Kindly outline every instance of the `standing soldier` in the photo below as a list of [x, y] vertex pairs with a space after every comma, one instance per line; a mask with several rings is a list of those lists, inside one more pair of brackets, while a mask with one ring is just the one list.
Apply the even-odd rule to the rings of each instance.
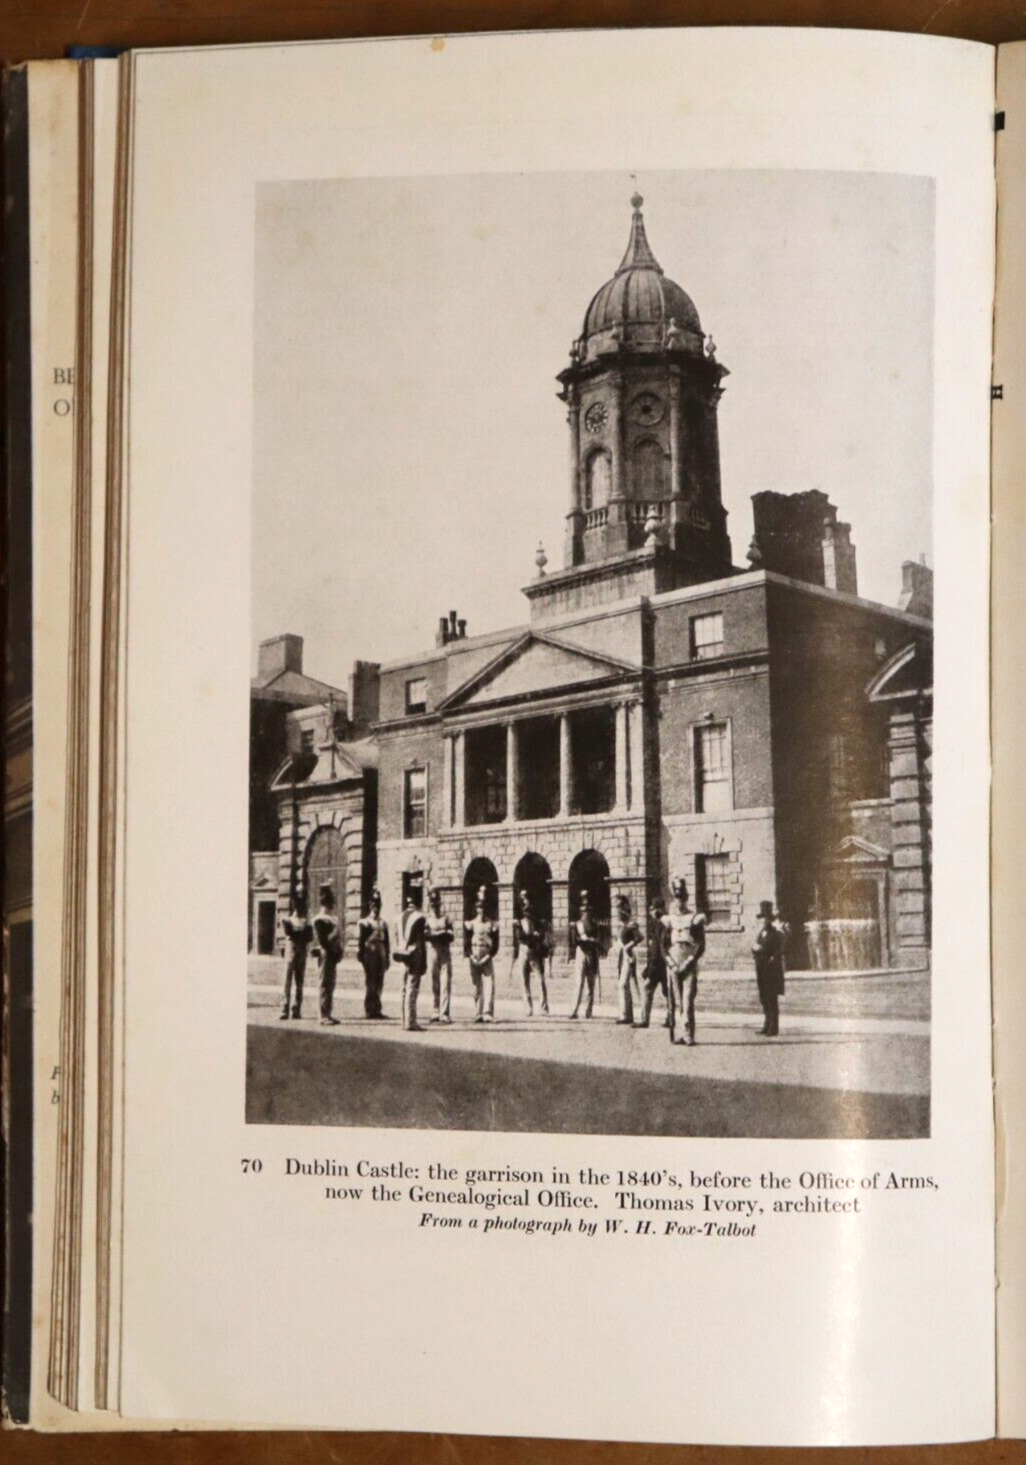
[[[698, 981], [698, 963], [705, 950], [705, 915], [688, 910], [688, 893], [686, 881], [679, 877], [671, 883], [672, 898], [669, 912], [663, 919], [662, 925], [671, 1003], [671, 1041], [694, 1046], [696, 1041], [695, 1007]], [[686, 1007], [686, 1037], [676, 1035], [676, 1015], [684, 1013]]]
[[593, 1016], [594, 997], [599, 958], [599, 939], [598, 928], [590, 910], [590, 897], [585, 889], [580, 895], [578, 920], [572, 926], [572, 938], [575, 951], [575, 964], [577, 984], [574, 1006], [568, 1018], [577, 1019], [581, 1002], [587, 989], [584, 1018], [589, 1019]]
[[417, 1003], [420, 981], [427, 968], [425, 918], [420, 904], [421, 890], [411, 884], [407, 893], [405, 906], [400, 925], [401, 948], [394, 953], [395, 957], [404, 967], [402, 1011], [402, 1027], [408, 1031], [421, 1031], [417, 1018]]
[[545, 968], [548, 942], [545, 924], [534, 916], [528, 891], [522, 890], [520, 894], [520, 917], [513, 922], [513, 958], [515, 964], [519, 959], [521, 967], [521, 976], [528, 1015], [533, 1016], [533, 1000], [531, 986], [532, 969], [537, 973], [540, 989], [542, 1014], [548, 1015], [549, 1009]]
[[783, 933], [774, 923], [776, 919], [771, 901], [762, 901], [759, 906], [758, 915], [760, 926], [751, 949], [754, 957], [759, 998], [764, 1012], [764, 1025], [761, 1031], [764, 1036], [777, 1036], [779, 1032], [779, 999], [785, 992], [785, 980], [783, 955], [784, 943]]
[[338, 1025], [338, 1020], [332, 1015], [333, 999], [336, 982], [337, 965], [342, 955], [342, 947], [339, 923], [335, 913], [335, 896], [331, 885], [325, 884], [319, 888], [320, 907], [314, 919], [313, 926], [315, 940], [320, 952], [320, 971], [319, 1004], [321, 1025]]
[[384, 1018], [381, 1002], [385, 975], [391, 959], [390, 946], [390, 935], [387, 922], [381, 916], [382, 902], [380, 891], [375, 888], [372, 893], [368, 914], [360, 921], [358, 956], [364, 971], [365, 981], [365, 1014], [367, 1018], [378, 1020]]
[[309, 949], [313, 936], [313, 929], [308, 918], [306, 897], [296, 894], [288, 914], [282, 921], [282, 928], [286, 941], [287, 963], [286, 967], [283, 1005], [280, 1015], [281, 1020], [289, 1019], [291, 999], [291, 1017], [299, 1020], [301, 1012], [306, 964]]
[[618, 901], [619, 919], [616, 934], [616, 946], [619, 1010], [618, 1025], [633, 1025], [635, 1008], [641, 1005], [636, 966], [636, 949], [642, 939], [639, 926], [632, 918], [629, 899], [622, 895]]
[[475, 995], [475, 1023], [492, 1022], [494, 1018], [495, 979], [494, 974], [494, 957], [498, 947], [498, 925], [485, 914], [485, 890], [483, 886], [478, 892], [474, 919], [465, 923], [469, 939], [469, 956], [471, 977]]
[[661, 900], [655, 899], [649, 911], [649, 938], [647, 946], [647, 960], [643, 975], [644, 995], [640, 1026], [648, 1028], [655, 992], [660, 990], [667, 1005], [663, 1026], [670, 1027], [670, 1016], [666, 961], [663, 937], [663, 924], [665, 908]]
[[441, 891], [434, 886], [429, 893], [429, 910], [425, 924], [425, 933], [430, 951], [430, 969], [433, 1003], [431, 1022], [451, 1023], [450, 1013], [452, 978], [452, 962], [451, 951], [454, 935], [453, 922], [441, 905]]

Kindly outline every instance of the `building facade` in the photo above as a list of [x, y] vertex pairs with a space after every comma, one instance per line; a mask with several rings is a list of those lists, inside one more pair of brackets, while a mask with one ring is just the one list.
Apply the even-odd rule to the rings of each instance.
[[900, 604], [890, 607], [859, 599], [852, 532], [824, 493], [756, 494], [747, 568], [734, 567], [721, 494], [717, 409], [727, 375], [688, 295], [664, 274], [647, 241], [640, 199], [635, 196], [628, 249], [615, 274], [594, 296], [558, 381], [568, 420], [570, 467], [563, 567], [551, 572], [540, 549], [523, 625], [473, 636], [454, 611], [441, 619], [432, 650], [382, 666], [360, 662], [355, 672], [367, 717], [344, 736], [325, 722], [315, 764], [290, 759], [272, 781], [279, 818], [278, 908], [305, 882], [325, 829], [335, 829], [335, 870], [344, 868], [346, 927], [375, 879], [394, 914], [412, 882], [440, 885], [451, 911], [468, 913], [482, 886], [507, 945], [521, 890], [527, 890], [561, 942], [585, 889], [604, 926], [622, 894], [639, 913], [680, 874], [708, 918], [708, 964], [747, 965], [758, 904], [771, 898], [789, 924], [790, 965], [922, 967], [929, 952], [932, 589], [926, 565], [905, 565]]

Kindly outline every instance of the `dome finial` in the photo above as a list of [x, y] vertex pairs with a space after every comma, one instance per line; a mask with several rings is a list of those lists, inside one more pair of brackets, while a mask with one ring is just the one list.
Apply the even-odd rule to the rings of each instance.
[[639, 211], [644, 203], [644, 199], [637, 190], [632, 196], [631, 201], [632, 206], [635, 211]]
[[644, 201], [640, 193], [634, 192], [631, 201], [633, 208], [630, 237], [626, 253], [618, 269], [617, 274], [634, 269], [650, 269], [662, 275], [663, 271], [653, 255], [647, 240], [641, 206]]

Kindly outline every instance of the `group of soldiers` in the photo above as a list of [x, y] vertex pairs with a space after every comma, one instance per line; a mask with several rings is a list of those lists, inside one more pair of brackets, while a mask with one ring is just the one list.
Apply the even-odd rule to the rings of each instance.
[[[685, 879], [672, 880], [669, 909], [658, 899], [649, 909], [650, 933], [647, 941], [625, 895], [619, 898], [613, 932], [620, 1025], [648, 1028], [656, 992], [663, 996], [671, 1042], [695, 1045], [699, 964], [706, 946], [706, 915], [690, 909]], [[450, 1025], [453, 975], [452, 948], [457, 931], [436, 887], [429, 890], [427, 911], [422, 910], [419, 889], [409, 889], [394, 945], [377, 888], [359, 925], [358, 955], [365, 977], [364, 1010], [367, 1020], [383, 1020], [382, 997], [386, 973], [393, 960], [403, 968], [402, 1027], [419, 1032], [418, 1003], [422, 978], [430, 974], [432, 1001], [431, 1021]], [[337, 1025], [333, 1007], [337, 968], [344, 950], [332, 886], [320, 886], [319, 907], [311, 922], [305, 899], [298, 894], [282, 924], [287, 956], [281, 1020], [300, 1018], [307, 958], [312, 947], [319, 953], [319, 1016], [321, 1025]], [[535, 983], [542, 1015], [550, 1013], [547, 976], [554, 948], [551, 925], [534, 910], [530, 893], [522, 889], [512, 933], [513, 967], [518, 970], [527, 1014], [535, 1015]], [[463, 925], [474, 998], [474, 1023], [492, 1024], [495, 1014], [495, 959], [499, 945], [499, 925], [487, 912], [487, 890], [477, 890], [474, 913]], [[779, 1034], [779, 999], [784, 991], [784, 928], [768, 901], [760, 904], [758, 929], [752, 947], [759, 994], [765, 1018], [762, 1034], [771, 1037]], [[569, 1020], [592, 1019], [603, 943], [588, 891], [579, 895], [577, 918], [570, 927], [575, 992]]]

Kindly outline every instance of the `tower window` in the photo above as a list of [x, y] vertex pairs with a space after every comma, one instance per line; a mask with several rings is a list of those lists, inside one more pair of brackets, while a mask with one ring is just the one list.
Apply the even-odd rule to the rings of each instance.
[[414, 678], [405, 683], [405, 705], [407, 714], [421, 713], [426, 711], [427, 701], [427, 684], [425, 678]]
[[607, 452], [601, 450], [592, 454], [587, 462], [585, 477], [584, 508], [588, 510], [599, 507], [607, 503], [609, 497], [611, 480], [611, 459]]
[[315, 748], [315, 730], [311, 728], [302, 729], [301, 737], [302, 745], [302, 751], [305, 753], [312, 753]]
[[427, 781], [427, 773], [425, 768], [410, 768], [404, 772], [404, 837], [408, 839], [423, 837], [426, 833]]
[[658, 500], [666, 497], [665, 460], [663, 449], [657, 441], [646, 438], [636, 444], [633, 452], [634, 480], [633, 489], [635, 498], [643, 501]]
[[723, 623], [723, 613], [712, 613], [693, 617], [691, 621], [691, 647], [693, 658], [702, 659], [723, 655], [724, 650]]
[[695, 774], [695, 798], [696, 812], [722, 812], [732, 808], [732, 798], [729, 731], [726, 723], [700, 724], [695, 730], [694, 752]]

